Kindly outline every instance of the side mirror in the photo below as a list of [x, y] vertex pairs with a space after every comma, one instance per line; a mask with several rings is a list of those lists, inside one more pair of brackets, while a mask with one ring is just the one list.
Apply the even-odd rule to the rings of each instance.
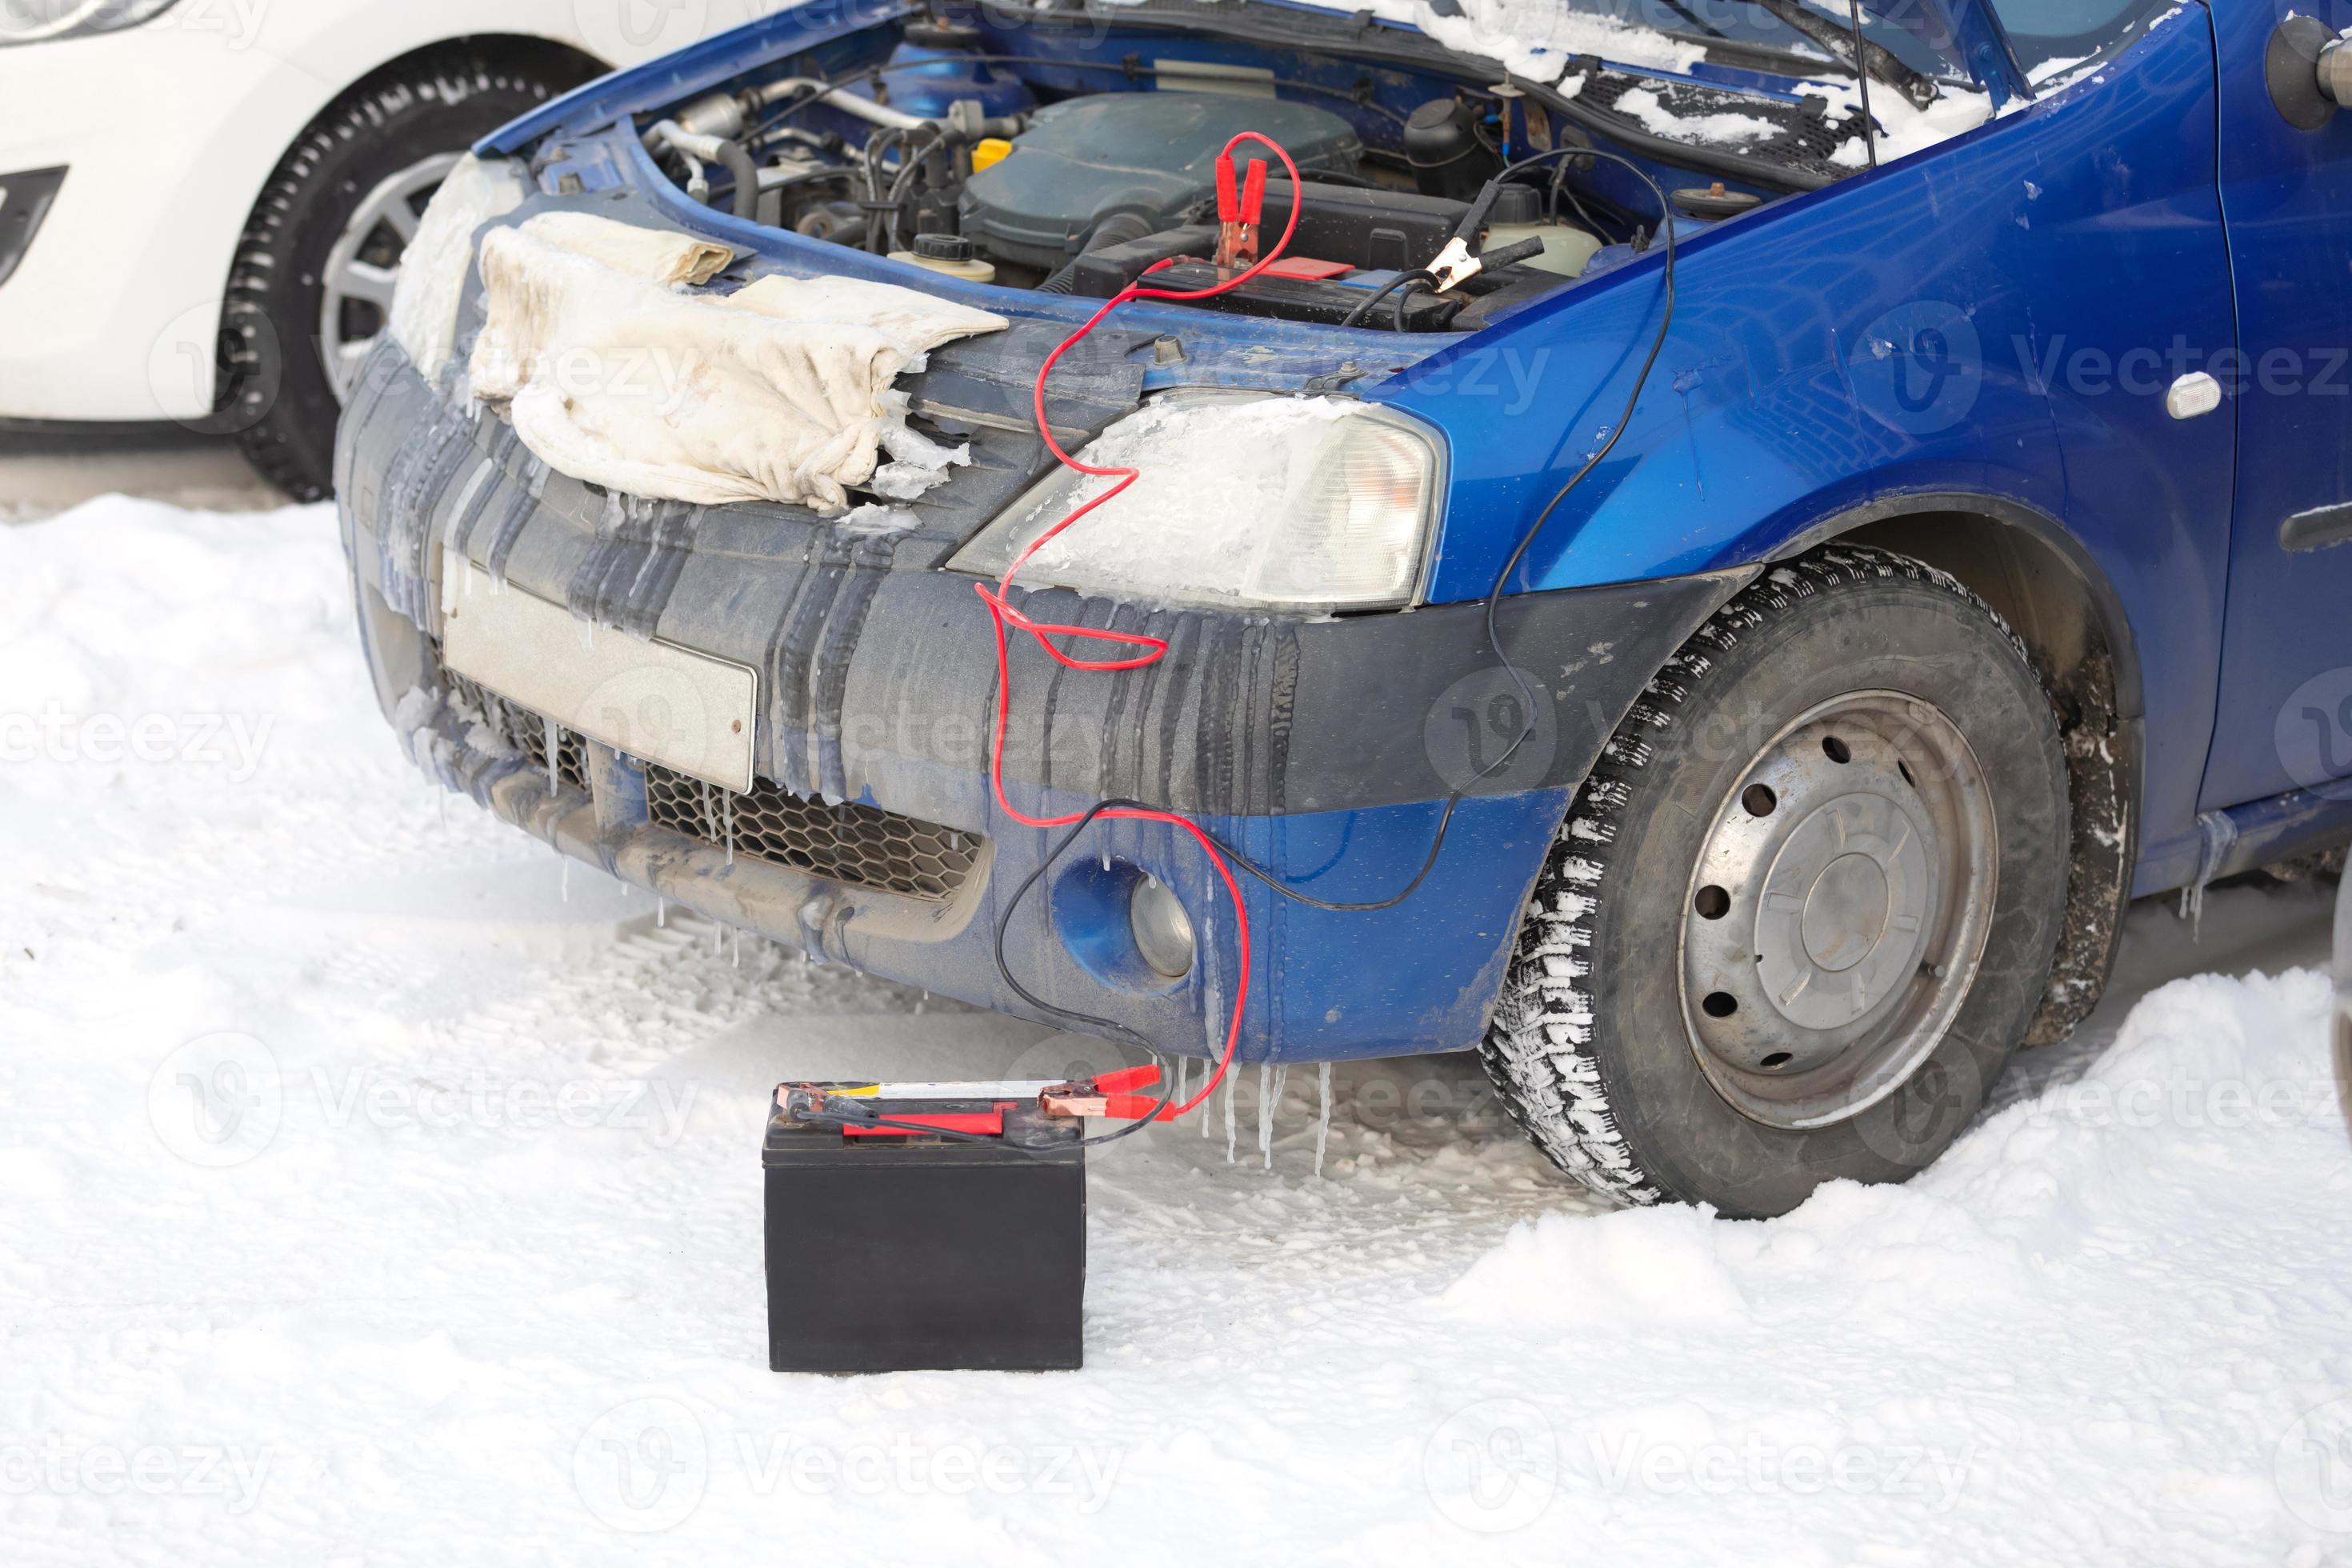
[[2283, 117], [2298, 129], [2315, 131], [2328, 125], [2339, 109], [2352, 101], [2352, 47], [2330, 26], [2310, 16], [2290, 16], [2273, 35], [2266, 56], [2266, 79], [2273, 101]]

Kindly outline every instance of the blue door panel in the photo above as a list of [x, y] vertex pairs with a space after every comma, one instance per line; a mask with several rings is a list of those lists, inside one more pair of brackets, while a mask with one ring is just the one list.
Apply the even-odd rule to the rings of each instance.
[[[2296, 130], [2275, 109], [2264, 80], [2263, 58], [2284, 7], [2238, 5], [2216, 7], [2223, 83], [2221, 180], [2236, 267], [2241, 331], [2247, 372], [2233, 401], [2242, 445], [2221, 715], [2202, 795], [2206, 807], [2226, 807], [2352, 775], [2352, 544], [2300, 552], [2283, 548], [2280, 530], [2291, 516], [2352, 502], [2352, 115], [2340, 113], [2320, 130]], [[2339, 28], [2352, 23], [2352, 5], [2298, 5]]]

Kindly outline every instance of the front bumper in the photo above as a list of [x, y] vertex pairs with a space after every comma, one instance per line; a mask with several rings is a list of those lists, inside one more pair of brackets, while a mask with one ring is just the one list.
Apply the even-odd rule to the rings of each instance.
[[[148, 26], [0, 50], [0, 176], [65, 166], [70, 170], [34, 240], [0, 288], [0, 417], [69, 421], [197, 420], [213, 413], [218, 321], [236, 245], [256, 196], [279, 158], [331, 92], [312, 71], [229, 32], [203, 31], [191, 17], [187, 26]], [[126, 82], [141, 84], [136, 111], [122, 101]]]
[[[367, 652], [381, 703], [428, 773], [560, 849], [711, 918], [855, 967], [1045, 1024], [1062, 1022], [1006, 985], [992, 952], [1005, 906], [1061, 836], [1010, 825], [994, 810], [986, 772], [995, 670], [989, 623], [968, 578], [937, 569], [974, 523], [1024, 486], [1045, 459], [1033, 434], [972, 426], [973, 458], [915, 534], [854, 540], [797, 508], [629, 502], [545, 469], [495, 417], [453, 407], [389, 342], [380, 348], [343, 422], [337, 481]], [[1286, 882], [1328, 901], [1378, 900], [1402, 887], [1423, 863], [1452, 777], [1476, 772], [1477, 727], [1511, 689], [1486, 652], [1479, 605], [1320, 622], [1118, 606], [1055, 589], [1029, 608], [1053, 620], [1149, 630], [1172, 645], [1159, 665], [1121, 675], [1066, 673], [1016, 638], [1006, 788], [1034, 814], [1129, 796], [1195, 815]], [[1441, 856], [1414, 898], [1377, 914], [1317, 911], [1244, 880], [1253, 944], [1243, 1059], [1332, 1059], [1474, 1046], [1500, 984], [1528, 893], [1576, 784], [1656, 668], [1738, 584], [1712, 575], [1513, 599], [1503, 629], [1516, 662], [1552, 697], [1536, 743], [1457, 812]], [[757, 670], [756, 773], [803, 801], [853, 801], [978, 841], [969, 869], [945, 895], [921, 896], [728, 850], [723, 831], [648, 818], [644, 768], [604, 746], [573, 745], [557, 768], [499, 744], [438, 665], [445, 569], [570, 606], [587, 636], [655, 637]], [[1043, 877], [1004, 931], [1005, 958], [1027, 989], [1055, 1007], [1116, 1020], [1171, 1054], [1206, 1055], [1229, 1006], [1239, 959], [1221, 884], [1188, 837], [1160, 824], [1100, 823]], [[1181, 981], [1168, 983], [1134, 961], [1119, 889], [1146, 872], [1177, 891], [1208, 952]], [[1007, 359], [1006, 392], [1024, 351], [1018, 328], [982, 350], [940, 352], [915, 384], [918, 405], [948, 377], [961, 406], [987, 401], [988, 355]]]

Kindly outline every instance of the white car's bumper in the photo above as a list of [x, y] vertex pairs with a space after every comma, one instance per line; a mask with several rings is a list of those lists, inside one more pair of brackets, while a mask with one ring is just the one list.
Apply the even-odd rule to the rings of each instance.
[[145, 28], [86, 39], [0, 49], [0, 185], [12, 174], [62, 166], [68, 170], [48, 214], [15, 271], [0, 288], [0, 418], [121, 421], [199, 418], [213, 408], [216, 325], [236, 243], [254, 202], [278, 159], [333, 89], [264, 50], [171, 28]]

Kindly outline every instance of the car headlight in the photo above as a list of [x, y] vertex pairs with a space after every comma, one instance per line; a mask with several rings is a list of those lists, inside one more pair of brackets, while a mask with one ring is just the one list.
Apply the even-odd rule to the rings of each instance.
[[[1425, 427], [1392, 411], [1343, 398], [1179, 392], [1164, 395], [1109, 426], [1078, 455], [1092, 466], [1138, 468], [1136, 483], [1049, 542], [1023, 566], [1017, 583], [1160, 603], [1286, 609], [1359, 609], [1406, 605], [1417, 593], [1442, 491], [1440, 446]], [[1028, 544], [1076, 508], [1117, 482], [1056, 468], [962, 549], [950, 568], [998, 577]]]
[[402, 256], [388, 321], [389, 331], [428, 382], [437, 381], [452, 353], [464, 289], [474, 260], [474, 237], [480, 226], [515, 210], [527, 197], [521, 174], [504, 159], [485, 163], [467, 153], [453, 167], [435, 194]]
[[139, 26], [170, 8], [178, 0], [0, 0], [0, 46], [75, 37]]

